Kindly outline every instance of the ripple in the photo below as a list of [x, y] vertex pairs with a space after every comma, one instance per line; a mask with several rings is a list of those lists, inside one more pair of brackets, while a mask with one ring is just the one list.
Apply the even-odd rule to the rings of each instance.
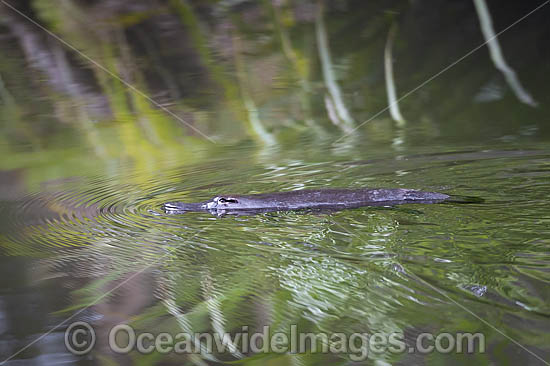
[[[49, 184], [46, 190], [30, 193], [0, 207], [4, 222], [3, 230], [8, 240], [17, 244], [17, 252], [22, 253], [26, 250], [33, 252], [45, 250], [52, 247], [61, 248], [85, 247], [98, 242], [108, 243], [112, 246], [123, 245], [135, 248], [146, 242], [148, 246], [156, 244], [166, 244], [170, 231], [178, 231], [181, 235], [181, 229], [186, 228], [193, 232], [200, 230], [206, 220], [200, 215], [190, 216], [185, 218], [166, 215], [160, 210], [162, 204], [180, 193], [174, 194], [174, 186], [168, 186], [166, 181], [148, 181], [144, 184], [115, 183], [112, 178], [95, 178], [75, 180], [68, 183]], [[192, 221], [193, 225], [185, 224]]]

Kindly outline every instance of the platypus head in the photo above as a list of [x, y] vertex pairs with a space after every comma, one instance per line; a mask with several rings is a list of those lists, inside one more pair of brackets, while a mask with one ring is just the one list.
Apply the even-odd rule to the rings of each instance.
[[205, 202], [202, 206], [203, 208], [209, 210], [214, 210], [235, 209], [240, 208], [239, 200], [233, 197], [227, 196], [216, 196], [212, 200]]

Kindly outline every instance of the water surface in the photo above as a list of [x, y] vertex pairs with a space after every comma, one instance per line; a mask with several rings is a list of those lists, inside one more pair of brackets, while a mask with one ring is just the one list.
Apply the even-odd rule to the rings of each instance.
[[[103, 8], [68, 2], [56, 9], [35, 2], [32, 15], [139, 87], [185, 122], [178, 121], [145, 98], [85, 63], [76, 53], [50, 42], [27, 48], [9, 30], [18, 24], [28, 38], [42, 33], [11, 13], [5, 22], [7, 36], [2, 39], [2, 132], [0, 139], [0, 361], [12, 357], [6, 364], [197, 364], [350, 365], [349, 354], [289, 353], [140, 354], [119, 355], [108, 348], [108, 331], [120, 322], [148, 332], [239, 332], [246, 326], [251, 333], [269, 324], [271, 332], [287, 332], [295, 325], [301, 332], [402, 334], [406, 347], [402, 352], [371, 353], [361, 364], [541, 364], [550, 358], [550, 136], [548, 128], [548, 97], [545, 56], [517, 41], [523, 36], [535, 38], [545, 13], [538, 15], [502, 41], [512, 55], [524, 53], [529, 65], [511, 56], [525, 85], [539, 102], [537, 109], [519, 102], [485, 54], [476, 55], [399, 104], [408, 122], [399, 129], [386, 112], [352, 132], [334, 124], [326, 103], [326, 84], [315, 46], [316, 4], [212, 5], [212, 12], [185, 6], [158, 10], [119, 9], [114, 21]], [[386, 107], [382, 60], [388, 12], [403, 11], [396, 47], [398, 89], [410, 90], [482, 41], [472, 6], [457, 5], [430, 19], [418, 18], [419, 5], [400, 3], [359, 6], [354, 2], [342, 2], [324, 10], [335, 74], [356, 127]], [[330, 213], [308, 212], [273, 212], [256, 215], [216, 217], [204, 212], [167, 216], [160, 207], [166, 201], [198, 202], [220, 194], [248, 194], [311, 188], [410, 188], [483, 198], [484, 202], [361, 208]], [[419, 333], [482, 333], [485, 340], [485, 352], [409, 353]], [[68, 352], [62, 341], [69, 322], [86, 321], [96, 329], [97, 345], [89, 355], [77, 356]], [[494, 11], [501, 23], [514, 20], [525, 8]], [[60, 63], [44, 68], [32, 63], [33, 51]], [[81, 16], [82, 24], [57, 22], [64, 13]], [[459, 30], [446, 28], [444, 22], [461, 18]], [[449, 50], [455, 32], [467, 34]], [[424, 42], [410, 29], [426, 29]], [[96, 17], [86, 21], [86, 11]]]

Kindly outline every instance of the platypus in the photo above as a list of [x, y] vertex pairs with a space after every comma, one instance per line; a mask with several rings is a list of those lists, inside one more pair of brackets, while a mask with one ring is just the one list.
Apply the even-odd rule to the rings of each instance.
[[367, 206], [388, 206], [409, 203], [438, 203], [449, 199], [450, 195], [434, 192], [428, 192], [410, 189], [373, 189], [364, 188], [360, 189], [336, 189], [304, 190], [248, 195], [223, 195], [217, 196], [207, 201], [196, 203], [168, 202], [163, 205], [164, 211], [171, 214], [177, 214], [192, 211], [206, 211], [219, 216], [230, 214], [250, 214], [269, 211], [314, 209], [315, 210], [337, 210]]

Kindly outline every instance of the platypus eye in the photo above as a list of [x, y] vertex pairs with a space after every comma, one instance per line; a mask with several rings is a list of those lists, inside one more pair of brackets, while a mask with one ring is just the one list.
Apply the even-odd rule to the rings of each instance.
[[227, 198], [221, 197], [218, 199], [218, 203], [233, 203], [235, 204], [239, 202], [236, 199], [232, 198]]

